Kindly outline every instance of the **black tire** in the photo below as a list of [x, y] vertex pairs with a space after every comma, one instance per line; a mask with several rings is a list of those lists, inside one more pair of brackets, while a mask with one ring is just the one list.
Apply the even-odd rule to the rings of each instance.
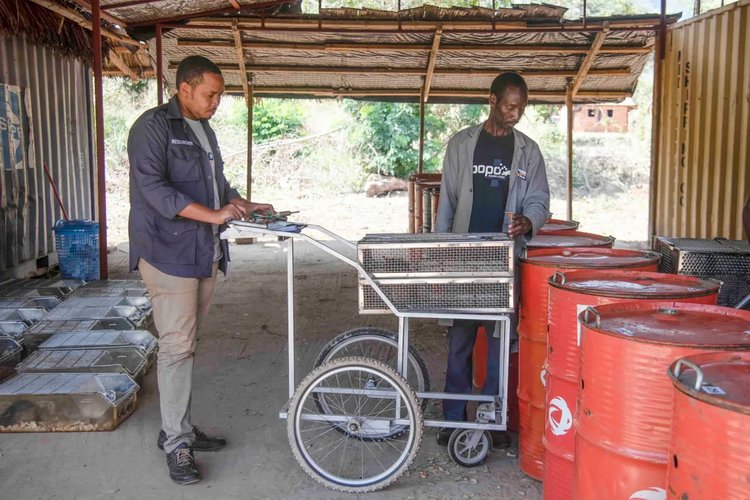
[[482, 435], [478, 443], [472, 447], [468, 446], [467, 444], [475, 430], [471, 429], [456, 429], [451, 435], [448, 445], [448, 452], [451, 459], [454, 463], [464, 467], [475, 467], [483, 464], [492, 448], [492, 439], [491, 434], [487, 431], [481, 431]]
[[[397, 480], [407, 469], [419, 452], [423, 431], [422, 414], [415, 393], [397, 372], [383, 363], [367, 358], [350, 357], [337, 359], [315, 368], [302, 380], [290, 402], [287, 420], [288, 439], [295, 458], [306, 473], [319, 483], [331, 489], [351, 493], [364, 493], [382, 489]], [[386, 444], [358, 438], [355, 432], [330, 433], [334, 429], [372, 425], [398, 418], [406, 421], [401, 432]], [[336, 409], [335, 413], [320, 413], [315, 393], [322, 393], [331, 398], [331, 407]], [[359, 381], [377, 378], [376, 387], [361, 386]], [[391, 399], [399, 406], [381, 403]], [[329, 417], [337, 420], [332, 422]]]
[[[331, 339], [321, 351], [314, 364], [314, 368], [334, 359], [351, 356], [360, 356], [378, 360], [396, 370], [396, 355], [390, 356], [378, 356], [376, 352], [368, 351], [362, 347], [363, 341], [383, 342], [397, 351], [398, 341], [398, 334], [384, 329], [373, 327], [360, 327], [342, 333]], [[429, 392], [431, 387], [427, 366], [416, 349], [411, 344], [408, 349], [409, 367], [406, 378], [412, 388], [417, 392]], [[426, 401], [422, 401], [422, 408], [425, 409]], [[356, 348], [356, 344], [360, 345], [358, 353]]]

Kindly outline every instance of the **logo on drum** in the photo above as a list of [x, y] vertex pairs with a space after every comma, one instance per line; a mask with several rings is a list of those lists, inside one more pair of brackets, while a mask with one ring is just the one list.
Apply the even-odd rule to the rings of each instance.
[[540, 377], [543, 387], [545, 387], [547, 386], [546, 379], [547, 373], [546, 369], [543, 368], [540, 373]]
[[[558, 436], [566, 434], [572, 427], [572, 414], [566, 402], [563, 398], [558, 396], [554, 398], [550, 401], [548, 413], [548, 421], [553, 434], [553, 435]], [[554, 418], [559, 411], [559, 419], [557, 420]]]
[[629, 497], [629, 500], [666, 500], [666, 492], [664, 489], [656, 487], [652, 487], [645, 490], [641, 490], [636, 492]]

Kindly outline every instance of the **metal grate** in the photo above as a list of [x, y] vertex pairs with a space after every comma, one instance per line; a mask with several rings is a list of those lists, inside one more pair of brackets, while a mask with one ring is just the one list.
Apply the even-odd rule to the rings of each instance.
[[718, 304], [732, 307], [750, 292], [750, 244], [744, 241], [716, 239], [712, 240], [658, 237], [655, 241], [655, 248], [663, 256], [659, 271], [703, 278], [712, 278], [722, 282], [722, 286], [718, 298]]
[[367, 273], [375, 277], [417, 277], [464, 276], [507, 277], [512, 276], [513, 242], [503, 235], [483, 234], [424, 233], [420, 234], [387, 234], [367, 235], [358, 244], [359, 259]]
[[[512, 278], [486, 278], [482, 279], [462, 280], [435, 279], [427, 281], [403, 280], [377, 280], [378, 286], [400, 312], [423, 312], [432, 313], [437, 312], [496, 313], [513, 312], [513, 291]], [[373, 288], [363, 280], [360, 280], [360, 312], [366, 314], [391, 312]]]

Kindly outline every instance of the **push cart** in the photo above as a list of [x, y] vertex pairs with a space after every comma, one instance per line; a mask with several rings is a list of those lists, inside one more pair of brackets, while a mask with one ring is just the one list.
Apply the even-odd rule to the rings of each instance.
[[[452, 459], [460, 465], [471, 466], [482, 463], [492, 448], [491, 432], [507, 429], [507, 372], [510, 342], [510, 315], [513, 311], [513, 241], [500, 234], [369, 234], [356, 245], [319, 226], [275, 220], [266, 224], [231, 220], [221, 237], [225, 239], [271, 236], [285, 241], [287, 250], [288, 378], [288, 400], [278, 415], [287, 421], [288, 443], [301, 467], [316, 481], [334, 490], [357, 493], [379, 490], [394, 482], [405, 472], [419, 451], [424, 426], [454, 428], [447, 448]], [[391, 313], [398, 318], [398, 333], [371, 328], [352, 329], [332, 339], [320, 354], [312, 370], [297, 384], [295, 361], [294, 240], [304, 240], [358, 270], [360, 313]], [[409, 321], [413, 318], [486, 321], [496, 322], [495, 334], [499, 335], [501, 365], [498, 396], [430, 392], [428, 372], [416, 349], [409, 345]], [[478, 402], [476, 421], [463, 423], [422, 417], [428, 399], [452, 399]]]

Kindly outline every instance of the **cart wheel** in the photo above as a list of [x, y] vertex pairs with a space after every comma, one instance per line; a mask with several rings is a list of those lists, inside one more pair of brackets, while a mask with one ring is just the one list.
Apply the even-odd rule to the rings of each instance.
[[[470, 429], [456, 429], [451, 435], [448, 445], [448, 452], [452, 461], [457, 464], [466, 467], [474, 467], [483, 463], [491, 451], [492, 445], [492, 439], [489, 432], [485, 431]], [[475, 437], [475, 433], [480, 433], [478, 441], [473, 446], [471, 442]]]
[[[316, 368], [302, 380], [290, 402], [287, 426], [289, 442], [295, 457], [305, 472], [322, 485], [335, 490], [353, 493], [362, 493], [382, 489], [393, 482], [404, 473], [416, 456], [421, 444], [423, 424], [421, 411], [415, 394], [406, 381], [394, 370], [381, 362], [367, 358], [349, 357], [331, 361]], [[386, 441], [362, 439], [368, 435], [394, 435]], [[324, 402], [327, 411], [321, 411], [320, 402]], [[397, 427], [399, 431], [395, 433], [392, 429]]]
[[[371, 327], [361, 327], [344, 332], [336, 336], [322, 349], [315, 362], [314, 368], [334, 359], [351, 356], [359, 356], [374, 359], [382, 362], [395, 369], [397, 366], [398, 338], [397, 334], [383, 329]], [[426, 365], [416, 349], [411, 344], [408, 349], [408, 358], [409, 364], [407, 374], [407, 382], [418, 392], [430, 392], [430, 382]], [[427, 402], [423, 400], [423, 408]]]
[[[398, 341], [396, 334], [383, 329], [368, 327], [363, 327], [350, 330], [335, 337], [323, 348], [316, 361], [314, 367], [320, 366], [333, 360], [344, 357], [359, 356], [379, 361], [395, 369], [397, 365]], [[407, 378], [408, 384], [419, 392], [430, 392], [430, 383], [426, 366], [416, 350], [410, 345], [408, 354], [409, 364]], [[353, 434], [362, 439], [377, 440], [396, 438], [405, 429], [401, 426], [393, 426], [381, 432], [377, 432], [373, 429], [353, 433], [342, 426], [337, 426], [337, 430]], [[317, 394], [313, 396], [318, 404], [321, 412], [328, 414], [334, 413], [323, 396]], [[427, 400], [421, 400], [420, 405], [422, 410], [426, 408]], [[368, 380], [369, 387], [375, 385], [374, 380]]]

